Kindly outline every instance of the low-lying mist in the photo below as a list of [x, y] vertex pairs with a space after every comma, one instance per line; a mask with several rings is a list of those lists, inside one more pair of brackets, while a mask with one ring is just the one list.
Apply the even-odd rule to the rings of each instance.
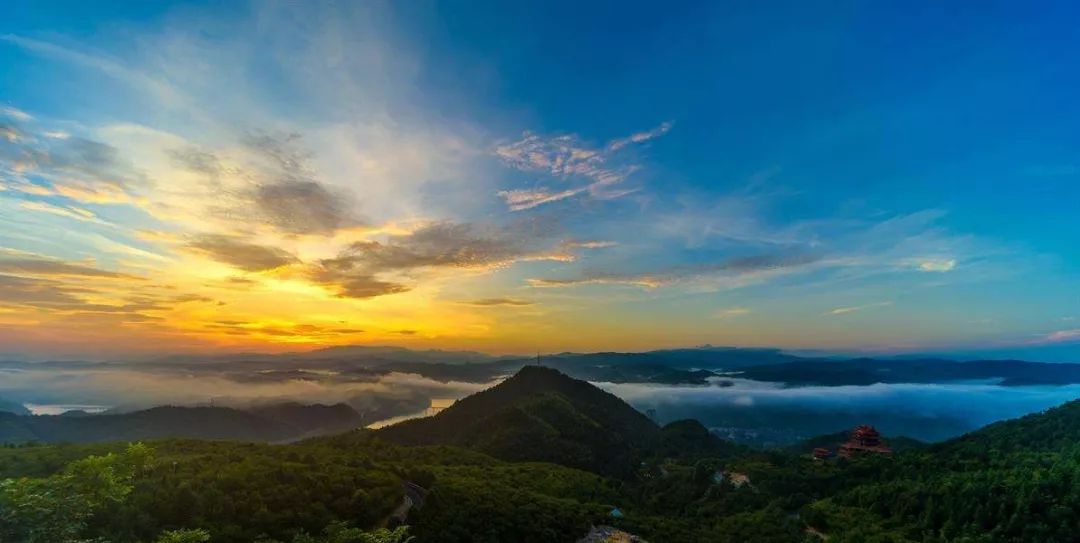
[[438, 381], [411, 374], [392, 372], [355, 375], [306, 370], [260, 370], [241, 372], [182, 367], [157, 367], [142, 369], [131, 366], [59, 367], [26, 364], [16, 368], [0, 368], [0, 398], [31, 406], [37, 413], [53, 413], [64, 410], [55, 406], [76, 406], [91, 411], [124, 412], [164, 405], [215, 405], [237, 407], [280, 402], [320, 403], [324, 404], [347, 403], [362, 413], [377, 412], [388, 417], [424, 410], [432, 398], [459, 398], [486, 388], [489, 384]]
[[695, 418], [724, 435], [740, 441], [762, 444], [783, 444], [868, 423], [876, 426], [887, 435], [902, 435], [928, 441], [947, 439], [993, 422], [1046, 409], [1080, 397], [1080, 385], [1008, 387], [987, 383], [911, 384], [877, 384], [865, 386], [805, 387], [785, 388], [782, 384], [725, 378], [727, 386], [675, 386], [644, 384], [599, 384], [646, 413], [651, 410], [660, 423], [685, 418]]
[[[937, 384], [876, 384], [867, 386], [795, 387], [736, 378], [716, 378], [708, 385], [681, 385], [596, 383], [663, 423], [685, 418], [697, 419], [727, 439], [761, 445], [780, 445], [866, 423], [874, 424], [888, 436], [902, 435], [932, 442], [952, 437], [996, 421], [1039, 411], [1080, 397], [1080, 385], [1007, 387], [988, 382]], [[244, 407], [256, 404], [288, 401], [329, 404], [346, 402], [372, 422], [414, 415], [427, 409], [433, 399], [455, 400], [496, 384], [500, 379], [479, 383], [432, 379], [415, 374], [326, 362], [268, 363], [262, 360], [222, 364], [151, 364], [147, 366], [94, 364], [13, 364], [0, 368], [0, 399], [31, 406], [36, 413], [56, 414], [70, 407], [93, 411], [123, 412], [163, 405], [214, 405]]]

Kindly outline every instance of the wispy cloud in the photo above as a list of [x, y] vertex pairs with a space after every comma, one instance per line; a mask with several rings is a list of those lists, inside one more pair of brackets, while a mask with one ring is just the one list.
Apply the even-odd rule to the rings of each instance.
[[528, 278], [527, 282], [530, 286], [540, 288], [548, 288], [571, 287], [585, 285], [624, 285], [648, 288], [654, 288], [670, 284], [673, 279], [666, 277], [643, 275], [614, 275], [594, 274], [586, 277], [562, 279], [550, 278]]
[[41, 196], [55, 195], [83, 202], [102, 203], [131, 202], [134, 188], [144, 186], [147, 180], [115, 147], [94, 139], [74, 136], [59, 138], [45, 137], [46, 131], [36, 127], [24, 127], [18, 130], [19, 137], [0, 139], [0, 174], [0, 187], [23, 193]]
[[496, 226], [442, 221], [423, 224], [407, 234], [392, 234], [381, 240], [368, 240], [352, 243], [333, 258], [322, 259], [312, 264], [308, 274], [312, 279], [350, 297], [368, 297], [411, 290], [397, 279], [378, 279], [384, 276], [398, 277], [405, 274], [440, 271], [486, 271], [501, 268], [519, 261], [544, 260], [566, 261], [574, 256], [550, 248], [555, 242], [543, 228], [537, 228], [535, 224], [525, 223], [512, 226]]
[[253, 272], [267, 271], [299, 262], [297, 258], [287, 251], [278, 248], [261, 245], [249, 242], [241, 238], [217, 234], [205, 234], [193, 237], [184, 247], [209, 258], [229, 265], [244, 271]]
[[117, 60], [85, 50], [78, 50], [49, 42], [11, 34], [1, 35], [0, 39], [32, 52], [93, 69], [134, 86], [145, 92], [149, 92], [165, 103], [176, 106], [189, 100], [173, 86], [162, 79], [154, 77], [145, 72], [134, 69]]
[[579, 188], [553, 192], [547, 189], [523, 189], [499, 191], [497, 195], [503, 198], [510, 210], [515, 211], [527, 210], [541, 205], [558, 201], [572, 197], [587, 191], [588, 187]]
[[256, 214], [266, 222], [285, 232], [293, 234], [328, 234], [338, 229], [363, 225], [364, 221], [354, 215], [355, 206], [350, 204], [350, 196], [342, 191], [336, 191], [317, 180], [317, 176], [308, 164], [308, 157], [294, 145], [298, 136], [274, 137], [266, 134], [250, 138], [247, 144], [267, 163], [257, 175], [258, 181], [246, 196]]
[[633, 134], [627, 137], [614, 140], [609, 143], [607, 147], [609, 150], [616, 151], [621, 149], [631, 144], [642, 143], [666, 134], [673, 126], [673, 122], [663, 122], [655, 128]]
[[1063, 342], [1080, 341], [1080, 329], [1072, 329], [1070, 330], [1066, 330], [1056, 331], [1046, 335], [1045, 340], [1049, 342]]
[[929, 272], [946, 272], [954, 270], [956, 266], [956, 259], [936, 259], [934, 260], [926, 260], [919, 263], [918, 267], [920, 271]]
[[20, 203], [20, 207], [30, 210], [53, 214], [81, 221], [105, 225], [109, 225], [109, 223], [99, 218], [92, 212], [88, 210], [74, 205], [64, 206], [51, 204], [46, 202], [32, 201], [25, 201]]
[[654, 288], [693, 281], [716, 279], [745, 279], [779, 273], [791, 272], [811, 265], [819, 261], [820, 257], [811, 253], [794, 252], [790, 254], [777, 253], [732, 257], [711, 263], [695, 265], [672, 266], [651, 272], [630, 274], [626, 273], [590, 272], [578, 277], [568, 278], [532, 278], [527, 280], [529, 285], [543, 288], [566, 287], [595, 284], [628, 285], [649, 288]]
[[0, 115], [2, 115], [18, 121], [28, 121], [33, 118], [31, 115], [19, 109], [12, 107], [0, 107]]
[[613, 140], [603, 147], [592, 147], [573, 135], [544, 137], [527, 131], [519, 141], [496, 146], [493, 153], [507, 165], [519, 170], [531, 172], [543, 172], [564, 181], [571, 181], [575, 178], [583, 178], [589, 182], [569, 189], [555, 190], [544, 188], [503, 190], [498, 192], [512, 211], [519, 211], [562, 200], [586, 193], [597, 199], [611, 199], [621, 197], [637, 189], [614, 188], [629, 176], [640, 169], [639, 165], [628, 159], [617, 161], [619, 153], [630, 145], [642, 143], [663, 135], [671, 129], [673, 123], [665, 122], [655, 128]]
[[854, 312], [881, 307], [891, 306], [894, 302], [888, 301], [856, 306], [841, 307], [833, 309], [822, 314], [824, 315], [842, 315]]
[[524, 306], [530, 306], [536, 304], [533, 301], [513, 298], [485, 298], [460, 302], [459, 303], [472, 306], [481, 307], [506, 306], [513, 306], [517, 307]]
[[102, 269], [79, 263], [74, 263], [57, 260], [37, 258], [0, 257], [0, 273], [25, 274], [39, 276], [73, 276], [127, 279], [137, 279], [136, 276]]
[[562, 243], [561, 246], [570, 249], [576, 248], [591, 249], [599, 249], [619, 246], [618, 242], [606, 240], [589, 240], [585, 241], [569, 240]]
[[[181, 199], [175, 202], [195, 216], [233, 224], [237, 228], [249, 228], [255, 224], [264, 225], [284, 235], [306, 235], [327, 236], [343, 229], [352, 229], [368, 224], [357, 213], [357, 205], [351, 193], [323, 182], [311, 163], [312, 157], [297, 134], [274, 135], [263, 133], [254, 133], [242, 138], [240, 147], [232, 149], [227, 157], [206, 149], [188, 145], [166, 149], [164, 153], [175, 167], [196, 177], [201, 182], [180, 193]], [[224, 196], [208, 202], [203, 194], [206, 190]]]
[[713, 313], [713, 317], [717, 319], [724, 320], [748, 314], [751, 312], [749, 308], [741, 307], [732, 307], [730, 308], [725, 308], [717, 310]]
[[205, 324], [204, 327], [217, 333], [222, 333], [234, 336], [265, 336], [310, 339], [315, 338], [325, 339], [343, 336], [354, 336], [365, 333], [363, 329], [309, 323], [272, 325], [230, 320], [220, 320], [215, 322]]
[[311, 267], [307, 273], [309, 279], [332, 290], [338, 296], [344, 298], [365, 299], [411, 291], [410, 286], [397, 282], [380, 279], [373, 275], [357, 269], [329, 266], [325, 262], [319, 265]]

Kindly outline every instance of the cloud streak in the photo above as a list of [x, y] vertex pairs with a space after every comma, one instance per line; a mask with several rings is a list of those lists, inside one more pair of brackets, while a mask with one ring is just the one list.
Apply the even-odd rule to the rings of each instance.
[[823, 313], [823, 315], [834, 316], [842, 315], [874, 308], [891, 306], [893, 303], [889, 301], [875, 303], [856, 306], [841, 307], [833, 309]]
[[1050, 333], [1045, 338], [1046, 341], [1051, 342], [1063, 342], [1080, 341], [1080, 329], [1072, 329], [1070, 330], [1063, 330]]
[[520, 189], [499, 191], [497, 195], [503, 198], [505, 202], [511, 211], [519, 211], [531, 209], [546, 204], [570, 198], [588, 191], [588, 187], [583, 187], [579, 188], [554, 192], [547, 189]]
[[411, 287], [397, 279], [387, 279], [382, 277], [414, 277], [418, 274], [489, 271], [505, 267], [520, 261], [543, 260], [564, 261], [575, 258], [565, 250], [546, 249], [552, 244], [551, 233], [543, 226], [532, 222], [503, 227], [482, 226], [476, 224], [442, 221], [423, 224], [407, 234], [392, 234], [379, 241], [369, 240], [352, 243], [334, 258], [321, 259], [311, 265], [307, 273], [309, 278], [334, 290], [340, 297], [367, 298], [409, 291]]
[[732, 307], [718, 310], [713, 314], [714, 318], [722, 320], [728, 319], [748, 314], [751, 312], [750, 309], [743, 307]]
[[[146, 186], [147, 180], [114, 146], [89, 138], [74, 136], [59, 138], [47, 136], [52, 132], [40, 131], [35, 127], [21, 128], [10, 126], [5, 128], [7, 137], [0, 140], [0, 188], [37, 196], [55, 195], [90, 203], [108, 203], [131, 202], [134, 189]], [[69, 207], [66, 212], [70, 216], [88, 217]], [[41, 212], [50, 204], [30, 204]], [[50, 209], [54, 212], [62, 208], [53, 205]]]
[[504, 164], [519, 171], [544, 173], [566, 183], [580, 177], [588, 182], [569, 189], [555, 190], [549, 188], [511, 189], [498, 192], [511, 211], [522, 211], [587, 193], [595, 199], [613, 199], [638, 190], [614, 188], [641, 167], [637, 164], [619, 155], [626, 147], [646, 142], [667, 133], [673, 125], [668, 121], [655, 128], [613, 140], [603, 147], [592, 147], [573, 135], [564, 135], [544, 137], [527, 131], [520, 140], [496, 146], [493, 152]]
[[106, 225], [111, 224], [100, 219], [92, 212], [86, 209], [76, 206], [70, 205], [66, 206], [50, 204], [46, 202], [26, 201], [19, 204], [22, 208], [56, 215], [80, 221]]
[[940, 259], [938, 260], [928, 260], [919, 263], [919, 270], [926, 272], [936, 272], [940, 273], [947, 272], [954, 270], [956, 266], [956, 259]]
[[460, 302], [459, 303], [472, 306], [481, 307], [508, 306], [517, 307], [530, 306], [536, 304], [533, 301], [513, 298], [485, 298]]
[[733, 257], [713, 263], [688, 266], [678, 266], [647, 273], [633, 274], [623, 274], [596, 272], [573, 278], [532, 278], [527, 281], [531, 286], [544, 288], [567, 287], [596, 284], [626, 285], [653, 288], [696, 280], [723, 279], [745, 279], [775, 273], [786, 273], [812, 265], [820, 261], [820, 257], [810, 253], [797, 252], [789, 254], [765, 254]]
[[295, 256], [288, 252], [278, 248], [260, 245], [246, 241], [241, 238], [218, 234], [203, 234], [194, 237], [183, 247], [213, 260], [227, 264], [241, 270], [251, 272], [261, 272], [275, 269], [299, 262]]
[[105, 270], [86, 265], [35, 257], [0, 257], [0, 273], [17, 274], [36, 276], [55, 276], [123, 279], [141, 279], [133, 275]]

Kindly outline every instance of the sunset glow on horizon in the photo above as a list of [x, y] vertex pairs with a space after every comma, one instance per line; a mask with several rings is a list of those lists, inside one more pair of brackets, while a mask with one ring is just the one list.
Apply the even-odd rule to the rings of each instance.
[[[382, 345], [511, 353], [648, 349], [707, 344], [889, 353], [1065, 346], [1080, 352], [1080, 134], [1074, 65], [1054, 51], [1079, 45], [1068, 16], [1018, 5], [988, 6], [954, 35], [948, 9], [899, 18], [887, 8], [853, 5], [828, 14], [808, 5], [779, 15], [753, 5], [611, 10], [585, 6], [577, 13], [500, 4], [449, 8], [417, 3], [253, 3], [222, 10], [199, 5], [84, 5], [62, 15], [26, 2], [5, 7], [0, 39], [0, 356], [97, 359], [187, 353], [302, 350], [335, 345]], [[1040, 20], [1038, 41], [1014, 21]]]

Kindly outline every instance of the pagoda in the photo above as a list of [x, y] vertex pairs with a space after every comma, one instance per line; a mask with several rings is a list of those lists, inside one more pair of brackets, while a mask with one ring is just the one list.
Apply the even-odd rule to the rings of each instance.
[[860, 454], [891, 454], [892, 450], [883, 443], [880, 433], [873, 426], [867, 425], [859, 425], [851, 433], [848, 441], [839, 447], [838, 454], [843, 457], [848, 458]]

